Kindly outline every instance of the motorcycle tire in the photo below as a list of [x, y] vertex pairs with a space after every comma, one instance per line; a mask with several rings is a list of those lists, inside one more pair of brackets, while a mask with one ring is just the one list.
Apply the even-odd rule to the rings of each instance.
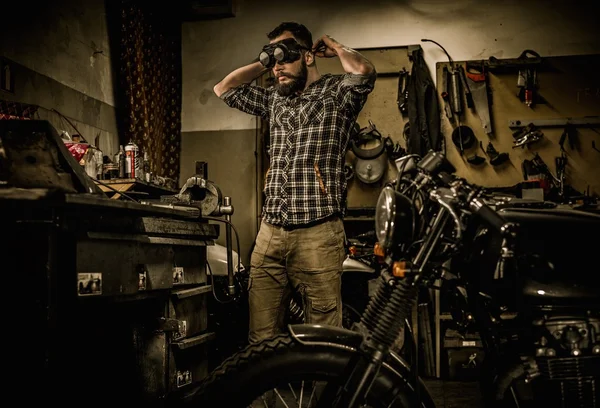
[[[267, 392], [276, 388], [286, 390], [289, 383], [304, 381], [331, 381], [341, 386], [344, 379], [342, 375], [351, 358], [357, 356], [356, 351], [328, 346], [308, 346], [300, 344], [288, 334], [283, 334], [250, 346], [226, 360], [192, 391], [180, 399], [182, 406], [244, 408], [249, 406]], [[373, 408], [384, 407], [416, 407], [414, 392], [385, 366], [383, 366], [369, 394], [368, 406]], [[432, 405], [424, 402], [423, 407]], [[428, 391], [422, 390], [422, 395]]]

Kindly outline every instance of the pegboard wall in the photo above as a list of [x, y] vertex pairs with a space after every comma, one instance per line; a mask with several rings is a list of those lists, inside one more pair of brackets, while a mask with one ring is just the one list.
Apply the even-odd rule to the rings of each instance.
[[[444, 102], [440, 96], [440, 105], [447, 157], [457, 169], [457, 175], [477, 184], [488, 187], [503, 187], [514, 186], [524, 180], [522, 166], [523, 160], [531, 160], [537, 152], [552, 173], [556, 174], [556, 158], [561, 156], [560, 140], [567, 122], [574, 126], [573, 137], [563, 144], [566, 160], [566, 182], [580, 192], [600, 196], [600, 151], [592, 148], [592, 141], [600, 149], [600, 75], [600, 55], [580, 55], [582, 56], [541, 57], [542, 63], [531, 67], [536, 75], [533, 104], [529, 106], [520, 98], [519, 75], [520, 68], [486, 66], [490, 61], [469, 61], [470, 65], [482, 65], [487, 73], [487, 85], [492, 132], [488, 135], [484, 129], [477, 111], [467, 107], [464, 89], [461, 95], [463, 112], [459, 119], [449, 120], [444, 109]], [[509, 126], [516, 122], [526, 125], [532, 122], [542, 134], [541, 140], [522, 147], [515, 147], [514, 132], [520, 129]], [[462, 154], [459, 147], [452, 141], [452, 132], [460, 125], [467, 126], [473, 131], [476, 142]], [[498, 152], [508, 153], [509, 160], [498, 166], [492, 165], [484, 150], [490, 141]], [[452, 70], [451, 63], [437, 63], [436, 70], [438, 94], [443, 92], [444, 68]], [[468, 162], [476, 154], [486, 159], [482, 164], [474, 165]], [[454, 68], [459, 65], [466, 66], [467, 61], [454, 62]]]

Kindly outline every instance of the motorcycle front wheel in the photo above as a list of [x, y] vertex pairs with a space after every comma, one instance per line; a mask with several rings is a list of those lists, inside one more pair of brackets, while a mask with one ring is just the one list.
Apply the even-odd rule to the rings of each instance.
[[[310, 346], [301, 344], [288, 334], [281, 334], [271, 339], [249, 346], [226, 360], [203, 381], [196, 389], [189, 393], [181, 400], [185, 406], [210, 407], [228, 407], [232, 408], [261, 407], [271, 408], [288, 407], [308, 408], [317, 406], [321, 392], [326, 384], [341, 387], [345, 381], [345, 370], [351, 361], [358, 356], [357, 351], [342, 347], [333, 347], [327, 344]], [[386, 407], [416, 407], [415, 393], [403, 378], [387, 366], [383, 365], [367, 398], [368, 406], [373, 408]], [[432, 406], [429, 403], [421, 403], [422, 407]], [[423, 390], [421, 394], [429, 395]]]

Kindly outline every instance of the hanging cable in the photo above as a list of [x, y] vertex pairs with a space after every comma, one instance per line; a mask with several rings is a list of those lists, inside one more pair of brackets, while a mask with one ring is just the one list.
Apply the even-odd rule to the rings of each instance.
[[216, 301], [221, 304], [228, 304], [234, 301], [236, 299], [234, 298], [230, 298], [227, 300], [221, 300], [217, 295], [215, 289], [215, 279], [210, 264], [207, 259], [207, 261], [206, 262], [209, 274], [212, 283], [211, 286], [213, 296]]
[[238, 274], [241, 270], [241, 253], [239, 239], [239, 235], [235, 227], [232, 222], [217, 217], [207, 216], [206, 216], [201, 217], [206, 219], [225, 223], [231, 226], [231, 227], [235, 234], [237, 250], [238, 254], [238, 266], [237, 268]]
[[454, 70], [455, 68], [453, 59], [443, 46], [437, 42], [433, 40], [427, 39], [421, 39], [422, 42], [430, 42], [435, 44], [443, 50], [443, 51], [447, 56], [450, 63], [452, 69]]

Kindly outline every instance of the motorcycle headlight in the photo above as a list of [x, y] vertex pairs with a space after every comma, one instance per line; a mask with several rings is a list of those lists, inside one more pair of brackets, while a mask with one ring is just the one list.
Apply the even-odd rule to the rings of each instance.
[[412, 239], [414, 227], [414, 214], [412, 202], [411, 200], [391, 187], [385, 187], [380, 194], [377, 203], [375, 215], [375, 229], [379, 244], [385, 248], [389, 248], [393, 245], [405, 243]]

